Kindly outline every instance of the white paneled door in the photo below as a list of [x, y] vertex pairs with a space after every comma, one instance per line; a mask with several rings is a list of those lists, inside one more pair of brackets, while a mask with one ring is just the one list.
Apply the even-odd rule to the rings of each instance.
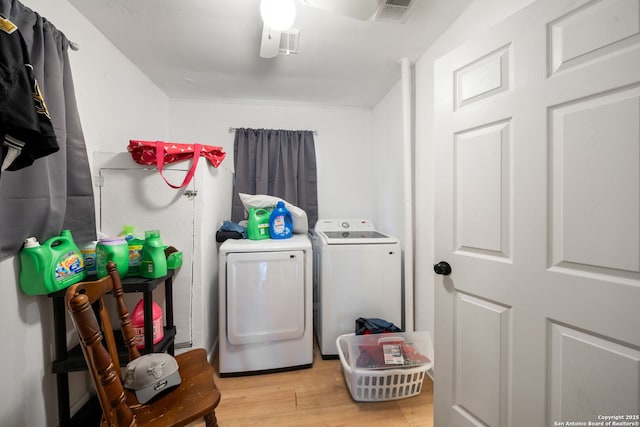
[[[131, 166], [131, 159], [124, 156], [104, 157], [108, 160], [99, 168], [100, 180], [100, 231], [108, 235], [117, 235], [122, 229], [122, 225], [134, 225], [136, 235], [144, 238], [145, 230], [159, 230], [161, 239], [165, 246], [173, 246], [183, 253], [183, 265], [177, 270], [173, 280], [173, 293], [174, 323], [176, 327], [176, 336], [175, 343], [177, 347], [189, 347], [192, 342], [192, 302], [194, 231], [195, 206], [194, 198], [189, 196], [188, 190], [193, 192], [193, 181], [184, 189], [176, 190], [169, 187], [155, 169]], [[171, 183], [180, 183], [186, 174], [184, 170], [163, 169], [163, 173]], [[154, 300], [161, 305], [163, 295], [160, 288], [154, 292]], [[127, 299], [133, 298], [132, 294], [126, 294]], [[135, 297], [141, 299], [142, 293]]]
[[436, 427], [497, 426], [529, 427], [579, 425], [606, 425], [607, 420], [640, 425], [640, 174], [640, 4], [639, 0], [565, 1], [539, 0], [489, 31], [441, 58], [435, 64], [436, 216], [436, 262], [447, 262], [439, 267], [435, 295], [435, 423]]

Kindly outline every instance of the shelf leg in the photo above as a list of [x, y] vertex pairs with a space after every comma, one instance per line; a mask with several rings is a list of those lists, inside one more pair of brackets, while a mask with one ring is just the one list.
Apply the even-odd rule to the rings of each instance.
[[[55, 352], [56, 360], [65, 360], [68, 355], [66, 339], [66, 325], [64, 301], [64, 296], [60, 297], [53, 297], [54, 336], [55, 344]], [[58, 409], [59, 426], [64, 427], [69, 426], [71, 418], [70, 413], [69, 384], [68, 373], [56, 373]]]
[[143, 353], [145, 354], [153, 352], [154, 348], [153, 339], [153, 321], [152, 292], [146, 290], [143, 294], [144, 318], [144, 349]]
[[[166, 324], [168, 328], [174, 328], [173, 311], [173, 302], [172, 283], [173, 273], [165, 280], [165, 306], [166, 310], [165, 314]], [[175, 337], [168, 348], [168, 353], [173, 356], [175, 352]]]

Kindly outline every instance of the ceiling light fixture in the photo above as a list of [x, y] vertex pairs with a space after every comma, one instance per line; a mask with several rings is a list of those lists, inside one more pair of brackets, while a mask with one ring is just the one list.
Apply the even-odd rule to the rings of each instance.
[[261, 16], [264, 22], [268, 27], [277, 31], [282, 31], [291, 27], [294, 21], [296, 12], [293, 0], [261, 0], [260, 7]]

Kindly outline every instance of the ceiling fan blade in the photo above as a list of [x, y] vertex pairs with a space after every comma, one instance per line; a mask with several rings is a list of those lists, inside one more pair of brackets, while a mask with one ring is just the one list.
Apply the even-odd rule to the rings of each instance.
[[261, 43], [260, 50], [260, 56], [264, 58], [272, 58], [278, 56], [280, 47], [281, 32], [276, 30], [271, 29], [264, 23], [263, 27]]
[[371, 17], [376, 11], [382, 0], [299, 0], [302, 4], [334, 13], [365, 21], [371, 18]]

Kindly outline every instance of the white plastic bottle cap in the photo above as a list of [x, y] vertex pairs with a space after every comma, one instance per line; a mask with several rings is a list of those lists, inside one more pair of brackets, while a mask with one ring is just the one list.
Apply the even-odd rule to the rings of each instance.
[[40, 245], [36, 237], [28, 237], [24, 242], [24, 247], [27, 248], [31, 248], [40, 246]]

